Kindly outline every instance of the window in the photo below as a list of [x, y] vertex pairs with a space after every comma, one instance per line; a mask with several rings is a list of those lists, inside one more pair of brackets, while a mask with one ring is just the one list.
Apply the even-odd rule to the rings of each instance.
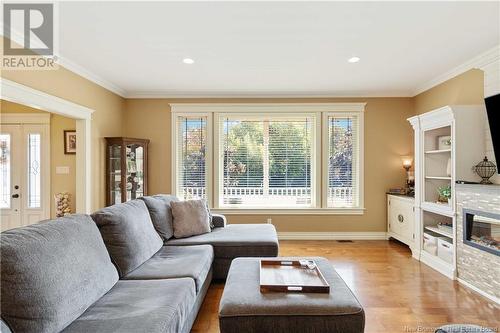
[[11, 151], [10, 153], [11, 145], [11, 138], [10, 134], [0, 134], [0, 176], [2, 181], [0, 187], [0, 208], [10, 208], [11, 200], [11, 191], [10, 193], [11, 185]]
[[28, 192], [28, 208], [41, 208], [41, 174], [40, 165], [41, 134], [28, 134], [28, 181], [29, 185]]
[[359, 156], [358, 123], [358, 117], [353, 115], [342, 115], [332, 115], [327, 117], [328, 135], [328, 161], [327, 159], [328, 181], [327, 207], [336, 208], [344, 208], [357, 207], [359, 204], [358, 186], [359, 180], [359, 168], [358, 164]]
[[297, 117], [257, 116], [249, 117], [235, 116], [223, 116], [219, 118], [220, 133], [218, 139], [224, 159], [219, 163], [219, 188], [221, 189], [219, 197], [219, 207], [254, 207], [258, 208], [269, 207], [312, 207], [313, 203], [314, 183], [312, 179], [314, 164], [312, 157], [312, 150], [314, 117]]
[[207, 118], [201, 117], [179, 117], [177, 121], [177, 132], [179, 136], [177, 140], [178, 162], [177, 175], [178, 183], [177, 194], [180, 198], [185, 199], [207, 198], [206, 182], [207, 144]]
[[291, 104], [172, 104], [173, 142], [173, 186], [176, 195], [184, 199], [206, 198], [214, 210], [237, 209], [252, 213], [285, 213], [291, 210], [327, 214], [363, 214], [363, 159], [362, 140], [364, 103], [306, 104]]

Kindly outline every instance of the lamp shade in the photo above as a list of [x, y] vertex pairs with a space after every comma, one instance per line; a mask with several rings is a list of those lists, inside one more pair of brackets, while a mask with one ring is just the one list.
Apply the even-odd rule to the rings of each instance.
[[407, 169], [411, 168], [413, 160], [413, 157], [411, 156], [402, 156], [401, 158], [403, 166], [403, 168]]

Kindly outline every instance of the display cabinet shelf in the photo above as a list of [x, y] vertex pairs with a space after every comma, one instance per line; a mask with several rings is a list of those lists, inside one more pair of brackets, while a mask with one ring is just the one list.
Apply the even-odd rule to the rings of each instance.
[[451, 177], [447, 176], [425, 176], [426, 179], [443, 180], [451, 180]]
[[453, 237], [453, 233], [452, 231], [448, 231], [441, 229], [440, 229], [436, 226], [426, 226], [425, 229], [431, 231], [435, 233], [452, 239]]
[[426, 154], [442, 154], [451, 153], [451, 149], [439, 149], [437, 150], [429, 150], [424, 153]]
[[447, 216], [453, 216], [454, 214], [453, 210], [451, 206], [451, 205], [445, 203], [429, 202], [422, 202], [421, 205], [421, 209], [428, 212], [439, 214]]

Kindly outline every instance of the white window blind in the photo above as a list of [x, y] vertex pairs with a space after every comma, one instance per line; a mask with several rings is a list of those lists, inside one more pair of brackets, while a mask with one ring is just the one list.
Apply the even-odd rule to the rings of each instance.
[[219, 122], [220, 130], [220, 136], [219, 140], [223, 153], [223, 158], [219, 178], [221, 182], [220, 187], [220, 205], [227, 207], [258, 208], [269, 208], [284, 207], [288, 208], [311, 207], [313, 199], [314, 187], [312, 180], [313, 161], [312, 156], [312, 129], [315, 121], [306, 116], [298, 116], [291, 119], [285, 119], [278, 117], [260, 117], [256, 116], [251, 118], [239, 117], [221, 117]]
[[328, 182], [327, 205], [330, 208], [347, 208], [359, 206], [359, 138], [358, 116], [337, 115], [328, 117]]
[[178, 145], [177, 149], [178, 153], [177, 180], [178, 188], [177, 193], [180, 198], [185, 200], [201, 198], [206, 199], [206, 165], [207, 121], [206, 117], [194, 117], [177, 117], [177, 123]]

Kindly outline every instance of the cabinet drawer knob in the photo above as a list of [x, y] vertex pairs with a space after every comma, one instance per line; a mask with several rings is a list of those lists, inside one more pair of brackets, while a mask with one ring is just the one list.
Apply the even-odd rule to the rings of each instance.
[[404, 216], [401, 214], [399, 214], [398, 217], [398, 221], [401, 223], [405, 222], [404, 221]]

